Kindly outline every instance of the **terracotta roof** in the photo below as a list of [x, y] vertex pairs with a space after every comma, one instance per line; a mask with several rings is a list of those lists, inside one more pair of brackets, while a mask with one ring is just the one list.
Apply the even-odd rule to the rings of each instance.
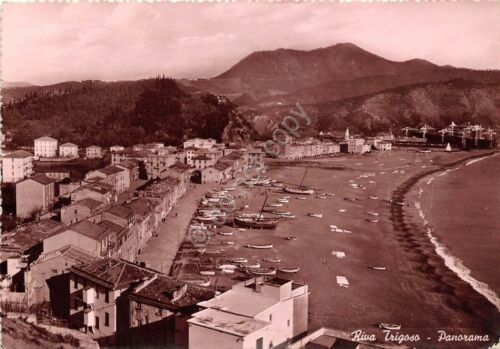
[[105, 219], [98, 223], [98, 225], [106, 229], [114, 232], [117, 234], [118, 234], [125, 230], [126, 228], [116, 223], [106, 219]]
[[72, 225], [67, 229], [77, 232], [90, 238], [99, 241], [103, 239], [108, 231], [109, 230], [89, 221], [85, 220]]
[[[211, 299], [215, 295], [214, 290], [204, 287], [190, 284], [165, 276], [157, 276], [152, 282], [144, 281], [148, 284], [144, 287], [139, 286], [130, 294], [130, 298], [140, 302], [146, 303], [176, 312], [182, 309], [196, 308], [198, 302]], [[177, 299], [174, 298], [174, 294], [184, 287], [186, 287], [185, 293]]]
[[44, 137], [40, 137], [34, 140], [37, 141], [53, 141], [57, 142], [57, 140], [53, 138], [45, 136]]
[[40, 173], [41, 174], [36, 174], [33, 176], [28, 178], [21, 182], [23, 182], [28, 180], [32, 180], [44, 185], [47, 185], [56, 182], [56, 180], [51, 178], [50, 178], [44, 174]]
[[116, 166], [106, 166], [106, 167], [96, 170], [98, 171], [108, 175], [115, 174], [124, 171], [124, 169]]
[[90, 198], [86, 198], [76, 202], [75, 204], [79, 204], [87, 207], [91, 209], [94, 209], [102, 205], [103, 203], [97, 200], [95, 200]]
[[93, 149], [103, 149], [99, 146], [93, 145], [89, 146], [85, 149], [90, 149], [88, 148]]
[[128, 218], [134, 214], [133, 210], [127, 207], [120, 205], [115, 205], [105, 211], [111, 214], [121, 218]]
[[34, 246], [47, 237], [58, 231], [59, 231], [67, 227], [63, 223], [48, 219], [44, 219], [44, 220], [19, 227], [13, 232], [2, 233], [2, 250], [15, 250], [21, 252], [21, 253]]
[[61, 148], [62, 147], [78, 147], [78, 145], [68, 142], [63, 144], [62, 143], [59, 147]]
[[88, 189], [99, 193], [100, 194], [105, 194], [111, 191], [112, 186], [109, 185], [105, 183], [99, 182], [95, 182], [97, 183], [90, 183], [81, 187], [82, 188], [76, 189], [79, 190]]
[[36, 261], [35, 261], [34, 265], [39, 264], [58, 256], [62, 256], [77, 265], [85, 263], [89, 263], [98, 259], [85, 251], [72, 245], [67, 245], [57, 250], [44, 254]]
[[71, 267], [71, 272], [95, 281], [111, 289], [124, 289], [136, 284], [145, 279], [151, 277], [155, 274], [155, 271], [147, 268], [145, 268], [124, 260], [112, 258], [107, 258], [78, 266]]
[[153, 199], [144, 197], [143, 197], [126, 204], [123, 205], [133, 211], [134, 214], [142, 216], [146, 216], [148, 214], [153, 210], [156, 205], [156, 203]]
[[26, 151], [22, 150], [18, 150], [3, 156], [3, 158], [26, 158], [32, 156], [32, 154]]
[[192, 160], [211, 160], [211, 158], [205, 155], [200, 155], [193, 157]]

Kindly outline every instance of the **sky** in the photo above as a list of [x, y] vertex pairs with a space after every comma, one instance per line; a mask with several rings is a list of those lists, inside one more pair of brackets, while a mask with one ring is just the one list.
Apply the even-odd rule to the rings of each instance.
[[319, 2], [297, 3], [250, 3], [246, 2], [208, 3], [3, 3], [1, 75], [4, 81], [28, 82], [41, 85], [70, 80], [98, 79], [107, 81], [140, 79], [162, 74], [176, 78], [209, 78], [220, 74], [254, 51], [288, 48], [308, 50], [350, 41], [366, 50], [391, 60], [400, 61], [416, 58], [425, 59], [437, 64], [479, 69], [500, 69], [500, 2], [448, 2], [362, 3]]

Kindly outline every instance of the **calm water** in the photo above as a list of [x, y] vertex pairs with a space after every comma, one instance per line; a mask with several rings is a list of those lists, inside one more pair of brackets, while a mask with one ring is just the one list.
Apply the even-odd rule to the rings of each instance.
[[421, 215], [424, 221], [428, 221], [429, 227], [428, 233], [436, 248], [436, 252], [445, 259], [446, 265], [472, 286], [500, 309], [500, 273], [498, 269], [500, 261], [500, 155], [470, 161], [458, 167], [425, 179], [420, 183], [421, 195]]

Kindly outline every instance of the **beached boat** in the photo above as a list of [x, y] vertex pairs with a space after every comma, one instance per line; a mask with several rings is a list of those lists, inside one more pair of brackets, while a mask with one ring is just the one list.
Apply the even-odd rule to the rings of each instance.
[[237, 225], [242, 226], [247, 228], [270, 229], [275, 229], [280, 220], [279, 218], [253, 217], [247, 217], [235, 216], [234, 221]]
[[204, 271], [200, 271], [200, 275], [209, 276], [213, 276], [215, 275], [215, 271], [211, 270], [202, 270]]
[[306, 215], [312, 217], [317, 218], [321, 218], [324, 216], [320, 213], [312, 213], [308, 212], [307, 214], [306, 212]]
[[374, 211], [368, 211], [367, 213], [368, 215], [377, 216], [379, 215], [379, 213]]
[[271, 275], [276, 275], [276, 269], [274, 268], [264, 268], [248, 269], [247, 267], [246, 272], [247, 274], [260, 275], [266, 276]]
[[289, 236], [284, 239], [286, 239], [290, 241], [296, 241], [297, 239], [297, 237], [293, 236]]
[[232, 258], [231, 257], [230, 262], [235, 263], [247, 263], [248, 261], [248, 259], [243, 257], [234, 257], [236, 258]]
[[232, 232], [218, 232], [219, 235], [226, 236], [232, 236], [235, 234]]
[[374, 200], [378, 200], [378, 197], [374, 196], [369, 196], [370, 199]]
[[216, 216], [196, 216], [195, 219], [201, 222], [210, 222], [215, 220], [216, 218]]
[[221, 244], [224, 245], [234, 245], [234, 241], [222, 241]]
[[287, 199], [278, 199], [277, 201], [280, 203], [289, 203], [289, 200]]
[[333, 193], [326, 192], [325, 195], [330, 196], [335, 196], [335, 194]]
[[269, 206], [267, 207], [280, 207], [284, 206], [280, 203], [272, 203], [267, 205]]
[[281, 258], [277, 257], [265, 257], [267, 258], [263, 258], [263, 261], [271, 263], [280, 263], [282, 261]]
[[291, 214], [280, 214], [278, 215], [280, 218], [287, 219], [292, 219], [296, 218], [296, 216]]
[[400, 330], [402, 325], [398, 324], [380, 323], [379, 326], [380, 328], [388, 330]]
[[283, 196], [282, 199], [290, 199], [290, 196]]
[[314, 194], [314, 190], [309, 188], [301, 187], [303, 188], [295, 188], [288, 186], [284, 186], [283, 188], [284, 192], [290, 193], [293, 194], [306, 195], [310, 195]]
[[298, 267], [286, 267], [278, 268], [278, 271], [284, 273], [295, 273], [299, 272], [300, 268], [300, 267], [296, 266]]
[[302, 196], [301, 196], [294, 197], [298, 200], [306, 200], [306, 197]]
[[251, 264], [253, 263], [242, 265], [240, 265], [241, 268], [254, 269], [260, 268], [260, 263], [256, 262], [255, 263]]
[[221, 274], [234, 274], [235, 270], [231, 269], [222, 269], [221, 272]]
[[273, 248], [273, 244], [246, 244], [247, 248], [258, 249], [269, 249]]
[[369, 268], [375, 270], [379, 270], [383, 271], [387, 270], [387, 267], [383, 266], [369, 266]]
[[325, 200], [328, 198], [325, 196], [316, 196], [317, 199], [321, 199]]
[[229, 269], [233, 270], [237, 269], [237, 266], [233, 264], [221, 264], [223, 265], [219, 265], [218, 264], [217, 269], [223, 270], [221, 269]]
[[182, 279], [181, 281], [186, 283], [204, 287], [206, 287], [210, 286], [210, 279], [208, 278], [188, 278], [186, 279]]
[[378, 219], [367, 219], [368, 222], [374, 223], [378, 223]]

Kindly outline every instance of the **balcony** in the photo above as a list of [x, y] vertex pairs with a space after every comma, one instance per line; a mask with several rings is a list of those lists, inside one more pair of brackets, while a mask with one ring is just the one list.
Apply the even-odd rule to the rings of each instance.
[[84, 325], [91, 327], [95, 326], [95, 313], [93, 309], [90, 308], [86, 308], [84, 312]]

